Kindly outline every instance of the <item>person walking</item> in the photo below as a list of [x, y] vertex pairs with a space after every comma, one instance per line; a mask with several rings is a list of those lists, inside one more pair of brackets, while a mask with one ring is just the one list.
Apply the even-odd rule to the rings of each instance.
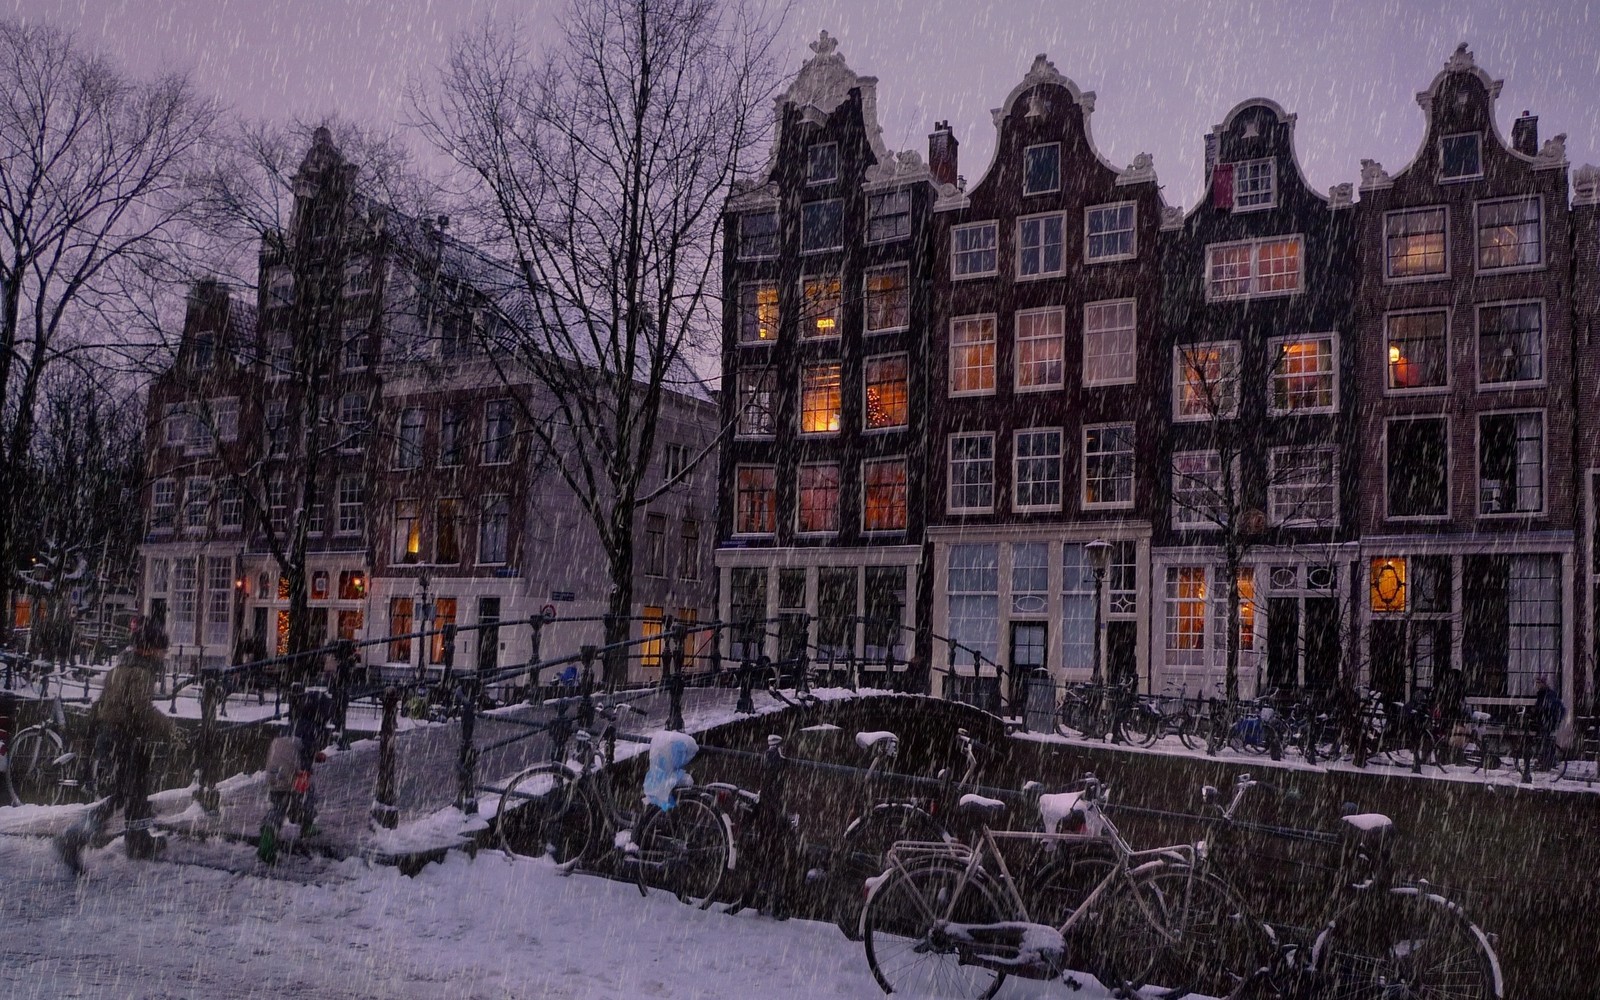
[[260, 861], [275, 864], [282, 825], [286, 820], [298, 824], [300, 839], [308, 839], [320, 832], [315, 825], [317, 800], [312, 778], [312, 766], [324, 758], [328, 724], [333, 717], [333, 703], [326, 694], [306, 690], [301, 683], [291, 686], [288, 728], [286, 734], [273, 740], [268, 749], [267, 772], [269, 807], [261, 825], [257, 853]]
[[82, 874], [82, 848], [100, 838], [115, 811], [122, 810], [125, 822], [124, 847], [129, 859], [148, 859], [156, 853], [159, 843], [151, 832], [153, 817], [148, 798], [152, 761], [156, 751], [182, 743], [177, 724], [154, 707], [156, 680], [163, 668], [169, 640], [158, 622], [146, 619], [133, 629], [130, 649], [107, 675], [102, 695], [87, 714], [88, 729], [94, 740], [97, 754], [114, 770], [110, 794], [54, 840], [59, 859], [75, 874]]
[[1553, 766], [1558, 756], [1554, 737], [1565, 713], [1564, 702], [1551, 686], [1548, 677], [1542, 675], [1537, 678], [1535, 696], [1532, 712], [1532, 721], [1537, 735], [1538, 755], [1536, 766], [1544, 770]]

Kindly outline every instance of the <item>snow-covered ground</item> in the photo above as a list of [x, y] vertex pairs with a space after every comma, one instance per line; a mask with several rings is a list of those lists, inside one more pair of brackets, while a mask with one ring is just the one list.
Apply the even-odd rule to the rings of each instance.
[[[692, 910], [664, 893], [641, 899], [635, 886], [582, 875], [561, 877], [547, 864], [484, 851], [474, 861], [458, 854], [410, 879], [391, 868], [291, 858], [269, 874], [242, 845], [175, 841], [162, 862], [129, 862], [114, 845], [87, 855], [88, 876], [75, 882], [62, 871], [45, 839], [0, 836], [0, 973], [1, 993], [17, 1000], [177, 1000], [355, 1000], [359, 998], [631, 1000], [643, 997], [765, 1000], [880, 997], [859, 944], [848, 942], [831, 924]], [[1005, 999], [1100, 1000], [1107, 996], [1088, 979], [1088, 987], [1010, 981], [998, 996]]]

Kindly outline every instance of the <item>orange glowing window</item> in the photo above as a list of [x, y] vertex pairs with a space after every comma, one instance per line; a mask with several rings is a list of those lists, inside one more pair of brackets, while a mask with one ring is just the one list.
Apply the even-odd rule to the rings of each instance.
[[835, 363], [805, 366], [802, 375], [801, 421], [801, 433], [814, 434], [837, 433], [840, 429], [842, 395], [841, 390], [841, 366]]
[[1373, 612], [1385, 613], [1406, 611], [1406, 559], [1392, 558], [1375, 558], [1371, 562], [1370, 607]]
[[806, 277], [802, 283], [803, 314], [801, 328], [803, 337], [810, 339], [834, 337], [840, 334], [839, 320], [842, 297], [840, 278], [836, 275]]

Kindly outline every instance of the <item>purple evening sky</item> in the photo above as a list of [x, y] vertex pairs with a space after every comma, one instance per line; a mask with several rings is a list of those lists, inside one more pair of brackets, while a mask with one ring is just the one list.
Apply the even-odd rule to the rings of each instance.
[[[1539, 115], [1541, 139], [1565, 131], [1572, 164], [1600, 163], [1600, 1], [1402, 0], [1160, 2], [1156, 0], [883, 0], [796, 0], [780, 53], [788, 72], [798, 67], [818, 29], [828, 29], [856, 72], [879, 77], [880, 118], [889, 147], [925, 149], [925, 137], [935, 119], [950, 119], [962, 144], [962, 172], [975, 183], [990, 159], [994, 132], [988, 110], [998, 104], [1039, 52], [1048, 53], [1060, 71], [1098, 95], [1093, 132], [1103, 154], [1120, 166], [1142, 151], [1152, 152], [1169, 203], [1192, 205], [1200, 190], [1202, 135], [1242, 98], [1267, 95], [1299, 115], [1298, 143], [1306, 172], [1316, 188], [1358, 179], [1360, 158], [1375, 158], [1394, 171], [1415, 154], [1424, 123], [1412, 95], [1427, 85], [1458, 42], [1468, 41], [1487, 72], [1506, 81], [1498, 111], [1502, 133], [1524, 107]], [[555, 2], [490, 0], [0, 0], [0, 10], [64, 25], [137, 71], [191, 67], [200, 86], [218, 94], [245, 115], [316, 116], [328, 113], [391, 123], [403, 114], [406, 75], [427, 72], [441, 57], [453, 35], [485, 12], [522, 13], [533, 27], [547, 26]]]

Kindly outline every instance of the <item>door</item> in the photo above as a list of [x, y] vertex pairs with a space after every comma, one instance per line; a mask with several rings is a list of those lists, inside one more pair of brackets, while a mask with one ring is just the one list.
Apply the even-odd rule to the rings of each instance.
[[1012, 704], [1020, 707], [1025, 696], [1027, 680], [1036, 669], [1043, 669], [1046, 665], [1047, 635], [1047, 624], [1042, 622], [1011, 622], [1010, 627], [1009, 663], [1010, 667], [1010, 699]]
[[1284, 694], [1297, 688], [1299, 648], [1299, 597], [1274, 597], [1268, 601], [1267, 685]]
[[477, 671], [493, 671], [498, 665], [499, 642], [498, 637], [498, 627], [501, 611], [501, 600], [497, 597], [479, 597], [477, 604], [477, 618], [480, 628], [477, 633], [476, 660]]
[[1340, 673], [1339, 613], [1337, 600], [1329, 597], [1307, 597], [1305, 601], [1305, 686], [1309, 691], [1326, 692], [1338, 687]]
[[1113, 682], [1127, 682], [1129, 678], [1137, 678], [1137, 621], [1115, 620], [1106, 623], [1107, 665], [1107, 678]]
[[1406, 699], [1408, 655], [1405, 624], [1402, 619], [1373, 620], [1370, 632], [1371, 672], [1371, 687], [1381, 693], [1386, 702], [1401, 701]]

